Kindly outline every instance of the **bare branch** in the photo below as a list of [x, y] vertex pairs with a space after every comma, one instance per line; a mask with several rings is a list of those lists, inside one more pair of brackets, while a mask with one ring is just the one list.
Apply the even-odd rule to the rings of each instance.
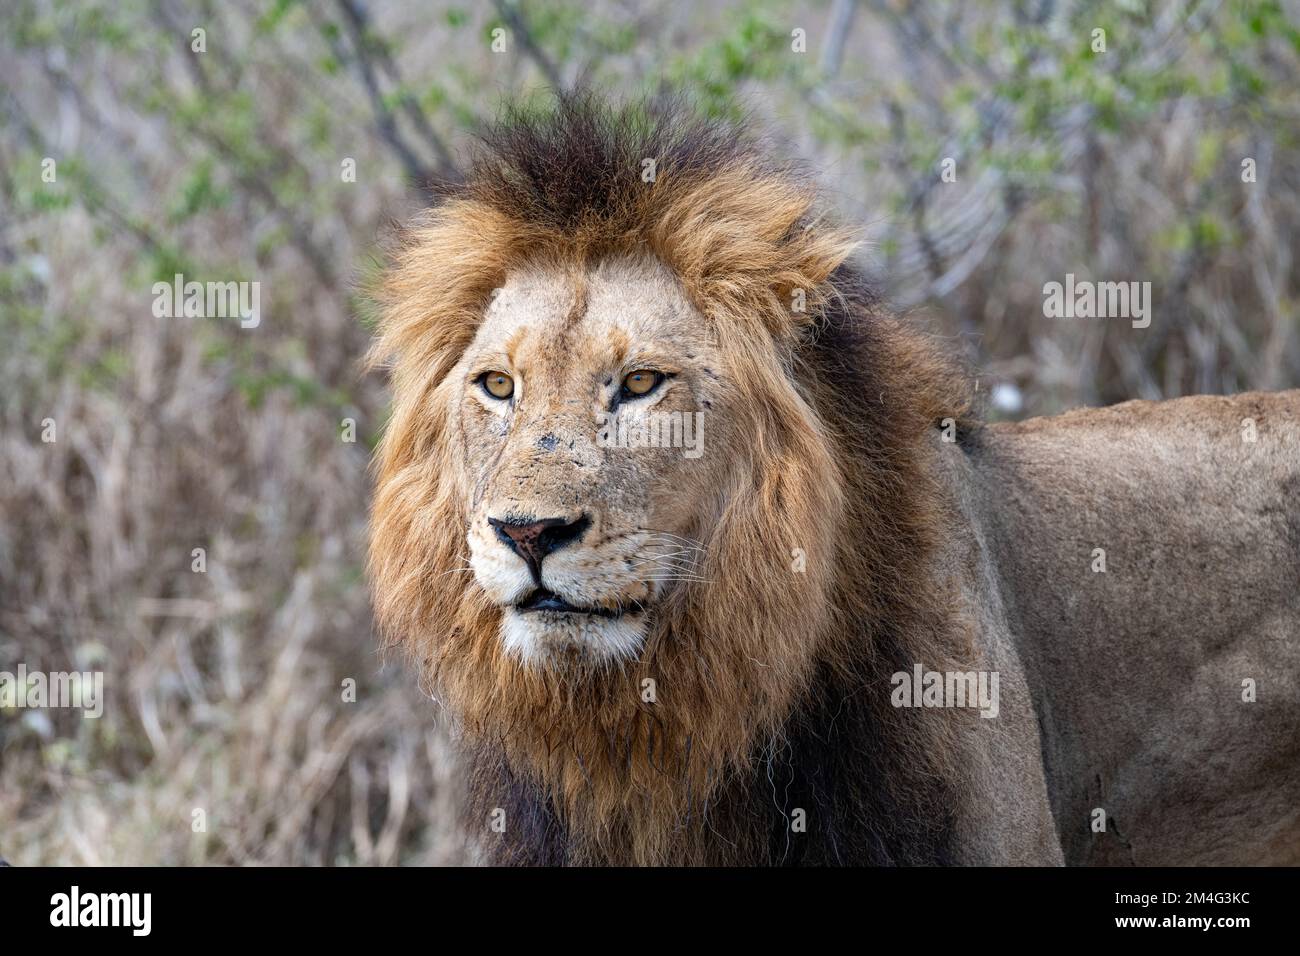
[[822, 73], [828, 79], [835, 77], [841, 68], [846, 42], [852, 26], [856, 9], [856, 0], [834, 0], [827, 27], [827, 41], [823, 51], [821, 66]]
[[523, 49], [536, 63], [553, 89], [560, 92], [565, 88], [558, 69], [537, 43], [518, 6], [508, 0], [492, 0], [501, 18], [505, 21]]
[[416, 99], [405, 87], [401, 74], [386, 42], [375, 36], [366, 11], [354, 0], [337, 0], [348, 28], [371, 100], [377, 111], [390, 112], [382, 95], [376, 100], [374, 91], [378, 89], [370, 62], [371, 56], [399, 92], [398, 103], [412, 125], [433, 151], [437, 159], [437, 174], [445, 178], [455, 177], [457, 170], [451, 151], [433, 128], [429, 118]]

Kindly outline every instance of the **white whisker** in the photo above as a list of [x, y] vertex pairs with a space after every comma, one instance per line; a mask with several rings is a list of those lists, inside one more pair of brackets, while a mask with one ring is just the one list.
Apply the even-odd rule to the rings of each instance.
[[453, 573], [473, 573], [473, 567], [463, 567], [453, 568], [440, 573], [438, 576], [442, 576]]

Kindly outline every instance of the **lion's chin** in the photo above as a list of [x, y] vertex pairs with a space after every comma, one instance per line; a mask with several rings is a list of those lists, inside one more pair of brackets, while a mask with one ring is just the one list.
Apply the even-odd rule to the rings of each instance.
[[546, 611], [524, 611], [511, 606], [502, 613], [501, 637], [507, 653], [529, 666], [543, 666], [554, 663], [574, 661], [603, 665], [615, 664], [635, 658], [640, 652], [645, 636], [645, 614], [641, 611], [624, 613], [614, 618], [595, 614]]

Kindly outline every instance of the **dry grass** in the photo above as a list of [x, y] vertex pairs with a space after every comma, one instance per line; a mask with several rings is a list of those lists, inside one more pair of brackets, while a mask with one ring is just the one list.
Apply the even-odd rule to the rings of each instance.
[[[222, 348], [237, 349], [242, 331], [219, 319], [153, 320], [146, 299], [121, 286], [112, 257], [96, 253], [88, 220], [64, 215], [59, 235], [43, 243], [53, 271], [67, 281], [49, 285], [20, 349], [6, 350], [0, 369], [7, 384], [0, 449], [0, 582], [0, 661], [24, 661], [29, 668], [103, 670], [107, 704], [98, 721], [59, 711], [4, 712], [0, 827], [4, 852], [13, 863], [460, 863], [467, 854], [455, 832], [446, 738], [433, 730], [434, 708], [399, 670], [380, 667], [361, 570], [368, 485], [366, 444], [341, 441], [341, 416], [374, 423], [383, 405], [377, 383], [358, 383], [354, 364], [367, 335], [328, 295], [300, 303], [315, 328], [292, 337], [264, 328], [284, 351], [284, 363], [328, 387], [352, 388], [356, 405], [302, 400], [290, 390], [270, 390], [258, 405], [232, 384], [240, 373]], [[73, 313], [86, 318], [53, 368], [37, 365], [38, 342], [59, 336]], [[56, 422], [56, 442], [40, 442], [40, 421]], [[192, 571], [193, 548], [206, 549], [206, 573]], [[195, 808], [206, 811], [207, 833], [191, 832]], [[343, 702], [344, 679], [356, 680], [356, 703]], [[120, 372], [92, 373], [111, 354]]]

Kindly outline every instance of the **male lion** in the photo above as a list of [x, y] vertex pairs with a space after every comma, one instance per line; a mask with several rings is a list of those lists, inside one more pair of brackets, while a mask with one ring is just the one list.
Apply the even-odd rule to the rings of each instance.
[[[546, 117], [513, 115], [490, 136], [467, 177], [404, 233], [382, 287], [383, 316], [375, 356], [391, 360], [394, 411], [379, 451], [370, 558], [378, 620], [391, 642], [403, 645], [455, 722], [469, 770], [468, 825], [493, 862], [537, 864], [1281, 863], [1300, 859], [1300, 392], [1129, 404], [1011, 425], [982, 425], [971, 416], [967, 381], [932, 344], [887, 315], [848, 263], [852, 238], [816, 215], [806, 179], [731, 130], [647, 111], [612, 112], [571, 97]], [[956, 686], [997, 692], [978, 706], [942, 695]], [[699, 453], [679, 448], [689, 422]]]

